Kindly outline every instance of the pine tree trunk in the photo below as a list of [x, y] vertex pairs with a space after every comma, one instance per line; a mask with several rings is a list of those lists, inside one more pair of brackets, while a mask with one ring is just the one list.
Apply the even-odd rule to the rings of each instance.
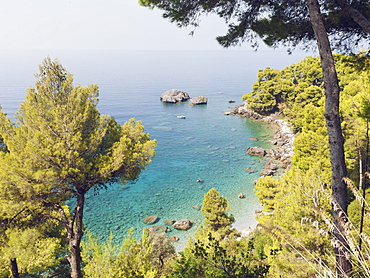
[[14, 259], [11, 259], [10, 264], [11, 262], [11, 267], [12, 277], [15, 278], [20, 278], [19, 271], [18, 272], [18, 267], [17, 263], [16, 258], [12, 258]]
[[83, 225], [82, 218], [83, 220], [84, 197], [84, 193], [77, 193], [77, 203], [75, 209], [75, 217], [74, 222], [72, 222], [71, 228], [68, 235], [70, 256], [68, 259], [71, 266], [71, 278], [82, 278], [81, 263], [81, 252], [80, 245], [83, 234], [83, 230], [82, 229]]
[[332, 194], [333, 208], [332, 213], [334, 221], [334, 251], [336, 258], [336, 270], [338, 277], [347, 277], [352, 268], [348, 253], [349, 248], [344, 234], [345, 224], [348, 220], [346, 215], [348, 203], [347, 189], [343, 179], [347, 175], [344, 153], [344, 140], [341, 128], [339, 109], [339, 96], [340, 92], [335, 65], [328, 37], [321, 14], [318, 0], [306, 0], [309, 11], [311, 23], [314, 30], [318, 46], [323, 71], [325, 91], [325, 116], [328, 133], [330, 150], [330, 158], [332, 169]]

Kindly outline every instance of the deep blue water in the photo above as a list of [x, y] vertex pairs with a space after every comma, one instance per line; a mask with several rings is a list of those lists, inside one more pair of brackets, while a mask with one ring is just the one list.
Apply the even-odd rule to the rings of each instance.
[[[46, 56], [57, 58], [74, 76], [76, 84], [98, 83], [100, 88], [100, 100], [99, 107], [101, 114], [111, 114], [121, 123], [133, 117], [143, 122], [145, 129], [159, 143], [153, 161], [141, 175], [137, 182], [126, 187], [116, 184], [101, 192], [98, 196], [88, 195], [84, 220], [86, 228], [104, 241], [112, 230], [118, 243], [122, 240], [128, 228], [133, 227], [136, 235], [140, 235], [143, 228], [148, 227], [140, 221], [144, 216], [157, 215], [162, 219], [155, 225], [161, 225], [165, 219], [181, 220], [186, 217], [196, 224], [188, 231], [173, 231], [169, 234], [179, 236], [181, 245], [194, 233], [197, 227], [203, 220], [202, 213], [191, 206], [201, 205], [205, 192], [214, 187], [229, 200], [231, 212], [236, 218], [235, 228], [244, 229], [255, 225], [254, 210], [260, 208], [253, 191], [253, 181], [259, 177], [258, 172], [250, 174], [245, 171], [247, 167], [260, 170], [265, 160], [249, 156], [245, 151], [247, 147], [254, 146], [271, 147], [267, 142], [273, 131], [270, 126], [237, 116], [225, 116], [222, 112], [230, 110], [230, 106], [242, 104], [241, 96], [250, 91], [258, 70], [268, 66], [281, 69], [304, 58], [306, 53], [298, 53], [289, 56], [284, 52], [271, 51], [267, 52], [227, 51], [151, 52], [137, 51], [38, 51], [0, 51], [0, 104], [9, 115], [13, 115], [24, 98], [28, 87], [33, 86], [35, 79], [33, 75], [38, 71], [38, 66]], [[208, 97], [209, 103], [204, 106], [190, 106], [186, 103], [176, 104], [163, 104], [158, 97], [164, 92], [173, 88], [188, 92], [192, 98], [200, 95]], [[247, 197], [241, 200], [237, 197], [239, 193], [244, 193]], [[187, 119], [178, 119], [176, 115], [185, 115]], [[235, 104], [229, 104], [228, 100], [236, 100]], [[204, 183], [196, 183], [199, 178]], [[259, 141], [249, 140], [258, 137]]]

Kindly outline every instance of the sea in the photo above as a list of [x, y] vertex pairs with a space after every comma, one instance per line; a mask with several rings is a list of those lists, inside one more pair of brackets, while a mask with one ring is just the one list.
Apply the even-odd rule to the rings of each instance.
[[[12, 117], [25, 97], [27, 88], [32, 87], [36, 80], [34, 76], [45, 57], [59, 60], [66, 69], [74, 75], [74, 84], [86, 85], [95, 83], [99, 85], [100, 91], [98, 108], [101, 114], [111, 114], [120, 124], [132, 118], [142, 122], [147, 133], [158, 142], [155, 157], [135, 182], [124, 185], [114, 184], [96, 194], [92, 192], [87, 194], [84, 218], [85, 230], [90, 232], [102, 242], [106, 240], [112, 231], [116, 245], [120, 244], [127, 234], [128, 229], [133, 228], [135, 237], [140, 238], [143, 229], [150, 227], [141, 221], [145, 216], [158, 215], [159, 221], [153, 225], [163, 225], [164, 220], [170, 219], [175, 220], [188, 219], [194, 224], [189, 230], [184, 231], [172, 229], [167, 235], [179, 237], [176, 248], [181, 249], [202, 223], [204, 218], [200, 210], [205, 193], [212, 188], [216, 188], [230, 203], [230, 213], [235, 217], [234, 227], [246, 233], [256, 225], [255, 211], [261, 208], [254, 191], [254, 181], [259, 178], [259, 173], [267, 159], [252, 157], [245, 152], [247, 148], [253, 146], [273, 148], [267, 141], [272, 138], [274, 131], [272, 126], [239, 116], [225, 115], [233, 107], [243, 104], [242, 95], [251, 91], [259, 70], [269, 67], [280, 69], [304, 59], [309, 54], [298, 51], [288, 56], [287, 51], [267, 50], [261, 51], [227, 50], [203, 51], [97, 51], [47, 50], [7, 51], [1, 50], [0, 55], [0, 105], [7, 114]], [[173, 104], [167, 104], [160, 101], [161, 94], [170, 89], [176, 89], [187, 92], [191, 97], [204, 96], [208, 98], [208, 105], [190, 106], [188, 102]], [[246, 172], [246, 168], [255, 169], [253, 173]], [[246, 195], [244, 199], [238, 198], [239, 193]], [[186, 116], [182, 120], [176, 116]]]

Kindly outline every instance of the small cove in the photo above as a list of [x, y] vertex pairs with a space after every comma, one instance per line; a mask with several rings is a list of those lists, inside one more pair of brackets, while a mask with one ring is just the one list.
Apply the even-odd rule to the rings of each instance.
[[[87, 197], [84, 221], [86, 230], [90, 231], [102, 241], [107, 239], [110, 231], [114, 233], [115, 243], [120, 244], [130, 226], [134, 228], [134, 235], [140, 236], [143, 228], [149, 227], [140, 220], [147, 215], [158, 215], [161, 219], [154, 225], [161, 225], [165, 219], [179, 220], [186, 217], [195, 223], [188, 231], [173, 231], [168, 234], [180, 237], [179, 245], [183, 245], [203, 220], [201, 212], [192, 207], [201, 204], [205, 193], [211, 188], [215, 188], [229, 200], [231, 212], [236, 218], [235, 227], [243, 230], [255, 224], [254, 210], [261, 208], [253, 191], [253, 181], [259, 177], [259, 173], [266, 159], [248, 156], [245, 151], [249, 146], [272, 147], [267, 141], [273, 136], [273, 128], [267, 124], [255, 121], [239, 116], [227, 116], [222, 113], [242, 103], [241, 96], [250, 91], [258, 70], [267, 66], [281, 68], [303, 59], [304, 53], [291, 57], [285, 53], [247, 52], [241, 51], [181, 52], [99, 51], [33, 51], [29, 52], [0, 52], [2, 64], [0, 75], [0, 103], [7, 114], [13, 115], [24, 98], [26, 89], [34, 84], [35, 80], [33, 74], [37, 72], [37, 65], [48, 55], [52, 58], [58, 58], [68, 71], [74, 74], [76, 84], [98, 83], [100, 88], [100, 99], [99, 108], [102, 114], [112, 114], [120, 124], [132, 117], [143, 122], [146, 132], [150, 133], [152, 138], [158, 141], [157, 153], [152, 162], [135, 183], [124, 186], [115, 184], [95, 195], [91, 192]], [[187, 91], [192, 97], [202, 95], [208, 97], [209, 103], [203, 106], [190, 106], [186, 103], [176, 104], [163, 104], [158, 98], [163, 92], [173, 88]], [[255, 173], [246, 173], [245, 168], [256, 169]], [[241, 192], [247, 197], [241, 200], [237, 197]], [[185, 115], [187, 119], [178, 119], [177, 115]], [[229, 100], [235, 100], [235, 103], [229, 104]], [[258, 137], [259, 141], [249, 140]], [[198, 178], [204, 182], [197, 183]]]

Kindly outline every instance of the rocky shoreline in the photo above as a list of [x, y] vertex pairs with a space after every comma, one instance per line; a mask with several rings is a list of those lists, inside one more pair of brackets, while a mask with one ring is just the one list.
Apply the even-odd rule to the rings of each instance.
[[266, 150], [262, 148], [258, 147], [251, 147], [246, 150], [249, 154], [262, 157], [263, 156], [270, 157], [274, 160], [266, 163], [260, 174], [261, 176], [265, 176], [274, 175], [277, 171], [284, 172], [291, 167], [292, 162], [291, 161], [294, 149], [293, 143], [294, 141], [294, 135], [288, 123], [276, 115], [263, 116], [251, 110], [246, 108], [244, 104], [239, 106], [235, 107], [229, 112], [225, 112], [225, 115], [239, 115], [253, 119], [259, 121], [265, 122], [276, 126], [276, 128], [274, 136], [274, 140], [269, 140], [269, 143], [276, 146], [275, 148]]

